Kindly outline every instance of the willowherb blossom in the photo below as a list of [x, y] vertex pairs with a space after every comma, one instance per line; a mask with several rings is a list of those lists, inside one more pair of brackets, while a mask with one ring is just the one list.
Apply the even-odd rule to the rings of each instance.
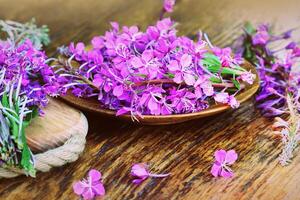
[[168, 13], [173, 12], [173, 8], [175, 4], [176, 0], [164, 0], [164, 3], [163, 8], [165, 12], [170, 12]]
[[215, 177], [217, 177], [221, 176], [225, 178], [231, 178], [233, 175], [233, 173], [229, 165], [231, 165], [236, 161], [238, 157], [237, 153], [233, 150], [226, 151], [224, 150], [217, 150], [214, 155], [215, 159], [215, 161], [213, 165], [211, 170], [211, 174]]
[[105, 194], [105, 189], [101, 179], [102, 179], [102, 175], [101, 174], [98, 170], [92, 169], [88, 172], [88, 174], [87, 178], [77, 182], [73, 184], [73, 189], [76, 194], [82, 197], [86, 200], [91, 200], [98, 196], [104, 196]]
[[136, 179], [135, 178], [132, 182], [136, 184], [138, 184], [150, 177], [157, 178], [163, 178], [168, 176], [171, 174], [155, 174], [151, 173], [148, 171], [148, 167], [147, 165], [143, 163], [138, 163], [140, 164], [134, 164], [132, 167], [131, 172], [131, 176], [135, 177]]
[[71, 44], [66, 48], [59, 48], [64, 57], [57, 60], [58, 64], [54, 66], [58, 73], [66, 91], [71, 91], [75, 96], [85, 98], [97, 98], [101, 107], [116, 111], [117, 115], [130, 114], [134, 117], [144, 115], [166, 115], [196, 112], [208, 108], [214, 101], [214, 96], [221, 92], [231, 97], [224, 103], [236, 108], [239, 104], [234, 97], [245, 84], [251, 84], [255, 77], [240, 66], [242, 59], [232, 56], [230, 48], [223, 49], [214, 47], [211, 51], [205, 41], [201, 39], [196, 42], [184, 36], [177, 36], [174, 22], [170, 18], [165, 18], [150, 26], [143, 32], [135, 26], [121, 28], [116, 22], [112, 23], [112, 28], [102, 36], [97, 36], [92, 39], [90, 46], [86, 47], [83, 43]]
[[[38, 29], [32, 22], [25, 25], [10, 21], [0, 21], [1, 31], [7, 34], [8, 38], [5, 40], [0, 40], [0, 119], [1, 123], [0, 127], [1, 131], [0, 138], [0, 162], [1, 167], [16, 168], [20, 168], [33, 177], [35, 175], [34, 158], [27, 143], [24, 129], [30, 124], [32, 118], [39, 114], [43, 114], [42, 108], [46, 106], [48, 102], [47, 95], [57, 96], [60, 87], [57, 81], [59, 78], [47, 63], [47, 57], [43, 51], [38, 50], [42, 45], [48, 42], [41, 39], [47, 39], [45, 30]], [[34, 33], [40, 33], [40, 35]]]

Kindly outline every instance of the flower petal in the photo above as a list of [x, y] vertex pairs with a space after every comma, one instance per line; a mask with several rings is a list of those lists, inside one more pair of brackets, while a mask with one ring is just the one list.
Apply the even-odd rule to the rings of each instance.
[[153, 52], [149, 50], [147, 50], [143, 52], [142, 54], [142, 58], [147, 64], [153, 57]]
[[180, 68], [177, 61], [175, 60], [171, 60], [173, 61], [170, 61], [169, 65], [166, 67], [171, 71], [175, 71], [180, 70]]
[[121, 85], [114, 87], [113, 92], [113, 94], [117, 97], [121, 96], [122, 95], [124, 90], [123, 91], [123, 86]]
[[153, 99], [155, 98], [150, 98], [150, 100], [148, 102], [148, 108], [152, 111], [154, 111], [158, 109], [158, 103]]
[[100, 180], [102, 176], [100, 172], [98, 170], [92, 169], [91, 169], [88, 174], [88, 176], [89, 176], [91, 181], [94, 182], [95, 181], [99, 181]]
[[191, 86], [194, 85], [195, 81], [196, 81], [194, 76], [190, 74], [186, 73], [184, 75], [184, 80], [186, 84]]
[[226, 155], [225, 162], [228, 164], [232, 164], [237, 160], [238, 156], [238, 155], [234, 150], [230, 150], [226, 152], [228, 153]]
[[181, 66], [185, 68], [185, 67], [189, 67], [190, 66], [192, 62], [192, 59], [191, 55], [185, 54], [181, 57], [180, 62]]
[[131, 175], [134, 176], [136, 176], [140, 178], [144, 178], [149, 176], [148, 172], [146, 168], [146, 165], [142, 164], [134, 164], [132, 167], [131, 171]]
[[95, 195], [91, 188], [88, 188], [87, 190], [82, 193], [82, 195], [85, 200], [89, 200], [93, 199]]
[[222, 168], [221, 171], [220, 175], [225, 178], [231, 178], [233, 176], [233, 172], [229, 171], [225, 170], [227, 169]]
[[84, 191], [85, 187], [83, 183], [80, 181], [79, 181], [74, 184], [73, 185], [73, 189], [74, 193], [78, 194], [76, 195], [81, 195]]
[[96, 195], [100, 195], [101, 196], [105, 195], [105, 189], [102, 183], [98, 183], [98, 184], [93, 185], [92, 188]]
[[131, 182], [135, 184], [140, 184], [141, 182], [145, 180], [146, 179], [135, 179]]
[[214, 155], [215, 156], [215, 160], [219, 162], [220, 163], [224, 163], [226, 156], [226, 151], [224, 150], [217, 150]]
[[136, 57], [134, 57], [131, 61], [132, 66], [135, 68], [139, 68], [143, 66], [144, 65], [140, 58]]
[[220, 173], [221, 169], [221, 165], [220, 165], [216, 163], [214, 163], [211, 169], [211, 173], [214, 177], [218, 177]]

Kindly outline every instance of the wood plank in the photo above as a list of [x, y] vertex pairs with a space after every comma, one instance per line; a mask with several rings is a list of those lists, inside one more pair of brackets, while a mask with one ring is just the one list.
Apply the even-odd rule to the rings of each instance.
[[[300, 199], [299, 181], [300, 177], [300, 156], [298, 155], [290, 166], [284, 168], [278, 165], [277, 158], [280, 152], [281, 143], [280, 139], [273, 136], [270, 129], [271, 121], [262, 117], [256, 109], [253, 101], [249, 101], [236, 111], [229, 111], [218, 116], [198, 120], [176, 125], [155, 127], [139, 126], [113, 120], [90, 114], [88, 116], [90, 128], [86, 149], [82, 156], [77, 162], [52, 170], [48, 173], [39, 173], [36, 179], [23, 177], [7, 180], [0, 180], [0, 199], [61, 199], [65, 200], [77, 198], [72, 191], [72, 183], [84, 177], [89, 169], [96, 168], [102, 172], [107, 194], [105, 199], [153, 199], [185, 199], [189, 200], [208, 199], [243, 199], [247, 200], [252, 199], [278, 200], [285, 199], [295, 200]], [[49, 24], [53, 41], [52, 45], [47, 49], [49, 53], [53, 53], [57, 46], [68, 43], [72, 40], [89, 41], [93, 35], [104, 32], [108, 26], [108, 21], [118, 21], [125, 25], [139, 24], [143, 28], [156, 20], [161, 8], [161, 1], [145, 0], [75, 0], [71, 1], [55, 0], [25, 0], [13, 1], [1, 0], [0, 17], [16, 20], [27, 20], [35, 16], [38, 22]], [[241, 26], [246, 19], [255, 22], [275, 22], [278, 31], [295, 27], [299, 25], [299, 0], [280, 1], [276, 0], [267, 0], [263, 1], [255, 0], [229, 0], [225, 1], [215, 0], [179, 0], [172, 17], [179, 22], [179, 34], [187, 34], [193, 37], [199, 28], [208, 33], [214, 44], [224, 46], [231, 43], [241, 31]], [[214, 179], [209, 172], [212, 164], [214, 150], [221, 149], [235, 149], [239, 155], [238, 161], [232, 167], [236, 176], [232, 179]], [[137, 162], [148, 162], [152, 167], [153, 172], [171, 172], [171, 176], [164, 179], [150, 179], [138, 186], [132, 185], [129, 173], [131, 165]], [[300, 37], [299, 31], [295, 33]]]

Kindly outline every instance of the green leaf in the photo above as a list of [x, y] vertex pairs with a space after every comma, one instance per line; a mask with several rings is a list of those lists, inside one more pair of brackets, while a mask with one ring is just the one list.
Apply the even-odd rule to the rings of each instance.
[[173, 79], [175, 76], [173, 73], [168, 73], [166, 74], [163, 75], [169, 78]]
[[138, 76], [143, 78], [146, 78], [148, 76], [145, 74], [138, 73], [133, 75]]
[[218, 57], [210, 53], [206, 53], [202, 61], [202, 65], [207, 68], [210, 72], [217, 73], [218, 73], [221, 67], [221, 62]]
[[241, 87], [239, 82], [235, 79], [232, 79], [232, 81], [236, 88], [240, 90]]
[[28, 127], [30, 124], [32, 120], [33, 119], [38, 116], [39, 112], [38, 113], [38, 108], [36, 107], [32, 107], [31, 110], [32, 110], [31, 113], [27, 114], [27, 115], [24, 121], [23, 120], [23, 124], [24, 128]]
[[2, 97], [2, 100], [1, 100], [3, 107], [9, 108], [9, 104], [8, 97], [7, 93], [5, 92]]
[[31, 154], [32, 154], [27, 144], [27, 143], [23, 126], [21, 131], [22, 133], [21, 139], [22, 137], [23, 147], [22, 153], [21, 164], [22, 168], [26, 170], [29, 174], [31, 176], [35, 176], [35, 170], [33, 165], [31, 161]]
[[247, 34], [251, 35], [255, 33], [256, 31], [256, 30], [253, 25], [249, 22], [246, 22], [244, 26], [244, 28]]
[[214, 83], [222, 83], [222, 80], [218, 78], [214, 77], [210, 77], [210, 81]]

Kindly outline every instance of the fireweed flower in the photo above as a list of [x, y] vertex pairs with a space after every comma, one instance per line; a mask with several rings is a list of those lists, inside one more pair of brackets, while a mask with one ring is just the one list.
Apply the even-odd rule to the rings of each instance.
[[237, 153], [233, 150], [226, 151], [224, 150], [217, 150], [214, 155], [215, 159], [215, 161], [213, 165], [211, 170], [211, 174], [215, 177], [217, 177], [221, 176], [225, 178], [229, 178], [233, 176], [233, 172], [232, 171], [229, 167], [229, 165], [231, 165], [236, 161], [238, 157]]
[[31, 176], [35, 176], [34, 157], [27, 144], [25, 133], [25, 128], [30, 124], [31, 120], [39, 114], [43, 115], [42, 108], [46, 106], [48, 102], [47, 95], [54, 96], [59, 94], [60, 83], [56, 81], [60, 79], [48, 64], [49, 60], [43, 51], [39, 50], [42, 46], [49, 43], [48, 29], [45, 25], [39, 28], [35, 25], [33, 21], [23, 24], [17, 22], [0, 20], [1, 33], [9, 37], [0, 41], [0, 128], [1, 132], [0, 137], [0, 166], [10, 168], [10, 167], [19, 168]]
[[131, 173], [130, 173], [132, 176], [137, 178], [132, 181], [133, 183], [138, 184], [142, 182], [148, 178], [149, 177], [159, 178], [163, 178], [168, 176], [171, 174], [153, 174], [148, 171], [148, 166], [146, 164], [140, 163], [139, 164], [135, 164], [132, 166]]
[[[276, 128], [275, 133], [281, 135], [282, 137], [283, 148], [279, 160], [282, 165], [287, 165], [291, 160], [293, 156], [293, 151], [299, 143], [299, 126], [300, 122], [299, 115], [300, 107], [299, 100], [300, 76], [297, 69], [300, 55], [300, 47], [296, 42], [290, 41], [292, 32], [291, 30], [279, 35], [272, 34], [268, 25], [260, 25], [257, 29], [248, 23], [245, 27], [245, 34], [240, 37], [239, 43], [235, 45], [235, 49], [239, 52], [243, 54], [244, 58], [257, 67], [261, 81], [261, 87], [256, 99], [257, 103], [257, 107], [261, 110], [263, 115], [267, 117], [277, 117], [274, 126]], [[275, 51], [271, 49], [272, 43], [279, 41], [285, 41], [288, 43], [285, 47]], [[288, 114], [288, 120], [286, 121], [278, 117], [283, 114]], [[245, 74], [240, 76], [242, 80], [248, 82], [248, 75]]]
[[170, 12], [168, 13], [173, 12], [173, 8], [175, 4], [175, 1], [177, 0], [164, 0], [164, 3], [163, 8], [165, 12]]
[[120, 27], [116, 22], [112, 22], [112, 28], [103, 35], [94, 37], [88, 49], [83, 43], [76, 44], [72, 43], [66, 48], [61, 48], [62, 57], [56, 60], [58, 64], [54, 66], [59, 75], [60, 83], [64, 85], [64, 92], [70, 90], [75, 96], [85, 98], [97, 98], [101, 107], [116, 111], [117, 115], [130, 114], [134, 120], [138, 120], [136, 116], [147, 115], [166, 115], [188, 113], [200, 111], [209, 107], [209, 103], [214, 101], [214, 96], [221, 92], [228, 94], [228, 98], [225, 103], [235, 108], [239, 106], [234, 97], [245, 83], [253, 83], [254, 78], [253, 74], [240, 67], [241, 61], [240, 57], [232, 56], [230, 48], [223, 49], [215, 47], [213, 51], [208, 51], [209, 47], [201, 38], [196, 42], [184, 36], [177, 36], [174, 22], [169, 17], [158, 21], [155, 25], [148, 27], [144, 33], [135, 26], [129, 27]]
[[86, 200], [93, 199], [98, 196], [104, 196], [105, 194], [105, 189], [101, 180], [102, 176], [100, 172], [98, 170], [92, 169], [91, 169], [88, 174], [88, 175], [87, 179], [84, 179], [81, 181], [76, 182], [73, 186], [73, 189], [76, 194], [82, 197]]

